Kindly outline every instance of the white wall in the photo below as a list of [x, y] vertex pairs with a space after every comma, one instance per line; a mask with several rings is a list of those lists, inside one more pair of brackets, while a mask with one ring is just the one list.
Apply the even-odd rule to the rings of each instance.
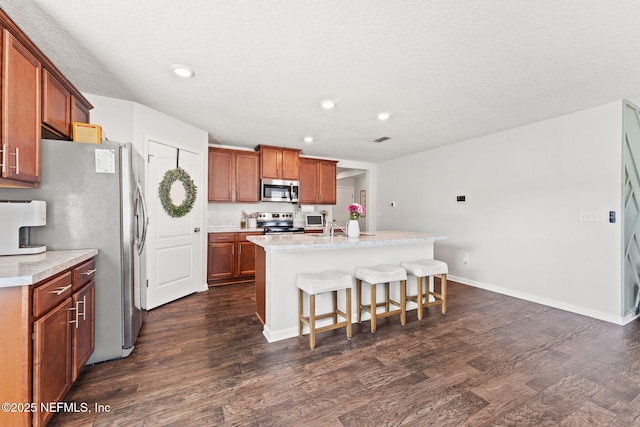
[[[382, 229], [409, 229], [441, 233], [450, 237], [436, 244], [435, 257], [448, 263], [452, 279], [469, 284], [621, 324], [621, 224], [604, 222], [579, 222], [580, 211], [616, 211], [619, 219], [621, 212], [621, 174], [622, 102], [616, 102], [587, 110], [378, 164], [378, 196], [379, 210], [378, 227]], [[467, 195], [467, 203], [456, 203], [456, 195]], [[468, 264], [462, 262], [464, 253], [468, 254]], [[394, 209], [390, 205], [392, 200], [398, 204]]]

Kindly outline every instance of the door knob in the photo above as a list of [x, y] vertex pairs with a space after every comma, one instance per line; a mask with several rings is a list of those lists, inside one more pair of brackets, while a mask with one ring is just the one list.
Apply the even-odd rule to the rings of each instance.
[[200, 230], [199, 226], [198, 228], [197, 226], [195, 229], [194, 227], [194, 232], [199, 232]]

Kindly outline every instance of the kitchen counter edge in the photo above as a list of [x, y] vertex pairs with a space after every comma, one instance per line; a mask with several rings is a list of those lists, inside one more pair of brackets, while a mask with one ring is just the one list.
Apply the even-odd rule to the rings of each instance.
[[219, 227], [208, 227], [208, 233], [262, 233], [264, 229], [260, 228], [245, 228], [243, 229], [239, 227]]
[[81, 249], [77, 250], [70, 250], [48, 251], [40, 254], [26, 255], [14, 255], [0, 256], [0, 288], [9, 287], [34, 285], [65, 270], [94, 257], [98, 254], [98, 249]]
[[416, 232], [392, 231], [377, 231], [362, 233], [358, 238], [351, 238], [344, 236], [325, 237], [315, 234], [270, 235], [260, 236], [250, 236], [246, 239], [262, 247], [269, 252], [280, 252], [306, 250], [333, 249], [392, 245], [418, 243], [418, 242], [442, 240], [447, 238], [447, 236], [430, 233]]

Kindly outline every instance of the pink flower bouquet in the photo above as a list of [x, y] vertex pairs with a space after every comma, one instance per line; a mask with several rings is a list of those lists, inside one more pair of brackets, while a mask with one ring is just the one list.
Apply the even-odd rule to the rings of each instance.
[[365, 206], [361, 205], [357, 203], [353, 203], [347, 206], [347, 207], [350, 217], [351, 220], [356, 220], [358, 219], [360, 215], [364, 214], [366, 210]]

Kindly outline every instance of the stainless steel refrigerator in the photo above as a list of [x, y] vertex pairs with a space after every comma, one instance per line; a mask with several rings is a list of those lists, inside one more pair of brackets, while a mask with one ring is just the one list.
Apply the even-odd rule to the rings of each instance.
[[43, 200], [47, 202], [47, 226], [31, 228], [31, 241], [46, 245], [48, 250], [95, 248], [99, 251], [96, 259], [95, 334], [96, 343], [94, 353], [87, 363], [94, 363], [128, 356], [132, 351], [145, 316], [146, 288], [145, 237], [148, 223], [144, 200], [144, 160], [130, 143], [104, 142], [98, 145], [54, 140], [42, 140], [41, 186], [37, 189], [0, 189], [0, 199], [17, 200]]

